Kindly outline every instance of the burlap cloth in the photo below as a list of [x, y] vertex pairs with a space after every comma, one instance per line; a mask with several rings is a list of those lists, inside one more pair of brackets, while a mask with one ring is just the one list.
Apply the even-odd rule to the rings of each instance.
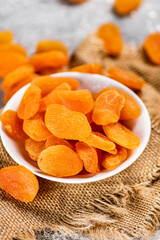
[[[147, 107], [150, 114], [152, 124], [152, 128], [150, 140], [145, 150], [138, 160], [127, 169], [117, 175], [101, 181], [77, 185], [78, 184], [65, 184], [48, 181], [39, 178], [40, 190], [35, 200], [31, 203], [26, 204], [15, 200], [3, 191], [0, 190], [0, 239], [6, 240], [13, 239], [14, 236], [18, 236], [20, 240], [29, 239], [35, 239], [35, 231], [39, 229], [51, 228], [56, 234], [57, 231], [61, 233], [61, 239], [67, 234], [67, 239], [81, 239], [80, 236], [89, 236], [94, 239], [115, 239], [113, 240], [127, 239], [148, 238], [155, 230], [159, 223], [158, 219], [160, 214], [160, 111], [160, 93], [157, 91], [160, 90], [160, 67], [152, 65], [147, 59], [141, 48], [137, 49], [131, 47], [125, 46], [123, 52], [119, 58], [109, 58], [104, 51], [102, 42], [96, 38], [95, 34], [91, 33], [83, 42], [74, 53], [71, 64], [73, 65], [91, 62], [101, 63], [105, 69], [111, 65], [116, 65], [136, 72], [144, 77], [148, 83], [139, 95]], [[1, 159], [0, 168], [11, 165], [16, 165], [6, 152], [1, 143], [0, 144]]]

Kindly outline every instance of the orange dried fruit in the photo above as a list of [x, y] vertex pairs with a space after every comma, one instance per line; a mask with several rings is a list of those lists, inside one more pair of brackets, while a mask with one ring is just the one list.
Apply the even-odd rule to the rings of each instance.
[[151, 62], [155, 64], [160, 65], [160, 33], [158, 32], [150, 34], [145, 40], [144, 43], [144, 49], [149, 58]]
[[47, 128], [46, 127], [43, 120], [42, 116], [38, 114], [36, 114], [33, 118], [25, 120], [24, 119], [23, 125], [23, 129], [26, 134], [32, 139], [35, 141], [42, 142], [40, 141], [45, 141], [47, 138], [51, 136], [51, 134]]
[[28, 64], [28, 59], [23, 55], [17, 52], [13, 51], [4, 51], [0, 52], [0, 77], [3, 78], [8, 74], [17, 68], [23, 65]]
[[88, 144], [89, 145], [107, 152], [111, 150], [114, 150], [116, 146], [115, 143], [114, 143], [104, 135], [98, 132], [91, 132], [89, 136], [85, 139], [82, 141]]
[[130, 130], [122, 124], [120, 123], [114, 123], [107, 125], [103, 126], [103, 129], [108, 138], [112, 141], [123, 147], [127, 148], [128, 149], [134, 149], [138, 147], [140, 143], [140, 140], [138, 136], [137, 136]]
[[56, 103], [56, 91], [59, 90], [71, 90], [71, 86], [67, 83], [65, 83], [65, 82], [61, 84], [54, 88], [56, 89], [53, 90], [43, 98], [40, 101], [40, 105], [39, 112], [42, 112], [46, 110], [47, 106], [49, 106], [51, 104]]
[[110, 67], [107, 71], [107, 75], [111, 78], [112, 78], [117, 81], [123, 84], [132, 89], [140, 90], [144, 87], [145, 83], [145, 81], [141, 77], [136, 74], [117, 67]]
[[57, 77], [45, 76], [41, 76], [36, 78], [32, 81], [32, 84], [38, 86], [41, 90], [42, 96], [44, 96], [50, 92], [54, 89], [59, 85], [64, 82], [69, 84], [73, 90], [76, 90], [78, 88], [79, 84], [79, 83], [76, 79], [67, 77]]
[[53, 51], [38, 53], [35, 54], [29, 58], [29, 63], [34, 66], [35, 70], [36, 71], [40, 71], [46, 68], [47, 67], [51, 67], [58, 68], [68, 64], [69, 62], [69, 57], [65, 54], [63, 52], [54, 50], [55, 51]]
[[54, 50], [57, 50], [63, 52], [65, 54], [69, 53], [68, 52], [68, 50], [66, 46], [61, 41], [53, 40], [42, 40], [38, 42], [36, 48], [36, 52], [38, 53], [42, 52], [46, 52]]
[[92, 63], [88, 63], [90, 64], [86, 64], [78, 66], [75, 67], [70, 69], [69, 71], [74, 72], [88, 73], [95, 74], [103, 74], [103, 70], [101, 65], [100, 64]]
[[120, 89], [116, 88], [106, 88], [102, 89], [99, 93], [100, 94], [104, 92], [112, 89], [116, 90], [119, 94], [123, 95], [123, 96], [125, 99], [124, 107], [122, 108], [120, 118], [121, 120], [134, 119], [139, 117], [141, 113], [141, 112], [140, 108], [138, 104], [131, 95], [130, 95], [124, 91]]
[[65, 67], [56, 68], [50, 67], [45, 68], [38, 73], [41, 75], [49, 75], [62, 72], [66, 72], [67, 71], [67, 67], [63, 66]]
[[91, 132], [91, 128], [86, 117], [83, 113], [72, 111], [66, 108], [65, 106], [57, 104], [52, 104], [47, 107], [47, 108], [45, 116], [45, 122], [46, 126], [52, 134], [59, 138], [64, 139], [78, 140], [82, 141], [86, 138], [88, 137]]
[[91, 124], [93, 122], [92, 117], [93, 111], [88, 112], [87, 114], [85, 114], [87, 118], [89, 123]]
[[115, 0], [114, 7], [115, 10], [118, 14], [123, 15], [129, 14], [131, 12], [138, 8], [142, 1], [143, 0]]
[[126, 160], [127, 156], [127, 149], [123, 147], [119, 146], [117, 147], [118, 149], [118, 151], [116, 155], [110, 154], [111, 153], [106, 153], [103, 157], [101, 163], [102, 166], [108, 170], [112, 170], [118, 167], [122, 164], [122, 162]]
[[45, 148], [45, 141], [41, 141], [39, 142], [32, 140], [34, 139], [29, 138], [27, 140], [26, 138], [25, 145], [25, 149], [28, 153], [29, 156], [32, 160], [37, 161], [40, 154]]
[[76, 151], [82, 160], [84, 165], [85, 170], [90, 173], [98, 173], [100, 170], [98, 160], [98, 155], [96, 149], [93, 147], [88, 145], [88, 144], [80, 142], [76, 143]]
[[41, 90], [36, 86], [34, 85], [30, 85], [25, 92], [19, 105], [17, 113], [19, 118], [24, 119], [28, 119], [32, 117], [38, 112], [39, 108], [39, 104], [41, 97]]
[[23, 121], [20, 119], [18, 117], [16, 112], [12, 110], [8, 110], [4, 112], [1, 116], [1, 121], [3, 126], [11, 137], [13, 137], [19, 140], [25, 140], [27, 137], [23, 130]]
[[14, 85], [11, 89], [6, 92], [5, 91], [4, 97], [4, 101], [5, 103], [8, 102], [11, 97], [19, 90], [24, 86], [29, 83], [36, 77], [39, 75], [35, 74], [31, 74], [30, 76], [24, 79], [23, 79], [19, 82]]
[[20, 166], [11, 166], [3, 168], [0, 171], [0, 188], [1, 188], [6, 192], [16, 199], [21, 201], [24, 202], [29, 202], [33, 201], [37, 194], [39, 189], [39, 184], [37, 179], [35, 175], [29, 170], [23, 166], [19, 165]]
[[25, 56], [27, 56], [27, 52], [26, 50], [22, 45], [13, 43], [7, 43], [9, 42], [0, 44], [0, 52], [7, 51], [12, 51], [16, 52]]
[[0, 44], [3, 43], [11, 42], [13, 39], [13, 33], [12, 32], [8, 30], [3, 30], [5, 31], [1, 30], [0, 33]]
[[98, 28], [97, 33], [98, 37], [103, 40], [104, 44], [104, 47], [107, 53], [112, 56], [116, 56], [120, 54], [122, 50], [123, 44], [123, 40], [119, 29], [115, 24], [111, 23], [106, 23]]
[[2, 82], [1, 87], [3, 91], [7, 91], [11, 89], [12, 87], [23, 79], [28, 77], [32, 74], [34, 73], [34, 69], [33, 66], [29, 65], [26, 65], [22, 66], [14, 70], [5, 76], [4, 80]]
[[41, 170], [46, 173], [56, 177], [64, 177], [73, 176], [77, 174], [81, 171], [83, 167], [83, 163], [78, 154], [75, 152], [70, 148], [64, 145], [55, 145], [57, 146], [52, 146], [41, 152], [38, 159], [38, 165]]
[[117, 122], [119, 120], [122, 108], [124, 107], [125, 100], [123, 96], [119, 94], [116, 90], [109, 90], [99, 95], [96, 100], [94, 104], [93, 113], [92, 118], [94, 122], [98, 125], [105, 125], [111, 123]]
[[66, 140], [57, 138], [56, 136], [52, 135], [48, 138], [47, 139], [45, 145], [46, 149], [47, 148], [51, 146], [58, 145], [64, 145], [71, 148], [72, 149], [74, 149], [72, 145], [73, 144], [71, 144]]

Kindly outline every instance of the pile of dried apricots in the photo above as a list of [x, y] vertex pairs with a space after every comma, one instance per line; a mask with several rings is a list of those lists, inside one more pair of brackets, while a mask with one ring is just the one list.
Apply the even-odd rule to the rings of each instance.
[[[75, 79], [67, 77], [52, 77], [48, 74], [66, 71], [74, 71], [95, 74], [106, 75], [134, 90], [141, 90], [146, 82], [139, 76], [134, 73], [127, 71], [116, 66], [113, 66], [108, 69], [103, 69], [101, 65], [96, 63], [91, 63], [79, 66], [69, 69], [69, 65], [68, 49], [62, 42], [55, 40], [42, 40], [37, 44], [35, 53], [31, 57], [27, 57], [27, 53], [25, 48], [19, 44], [13, 42], [13, 35], [11, 31], [0, 31], [0, 76], [3, 80], [2, 81], [1, 87], [4, 92], [4, 101], [6, 102], [20, 89], [27, 84], [32, 83], [25, 92], [18, 108], [17, 112], [10, 110], [3, 113], [1, 117], [2, 124], [8, 134], [18, 141], [23, 141], [25, 149], [32, 160], [37, 162], [40, 169], [44, 172], [56, 177], [65, 177], [88, 173], [97, 174], [103, 167], [109, 171], [114, 169], [121, 165], [127, 158], [129, 150], [137, 148], [140, 143], [140, 139], [129, 129], [125, 125], [125, 120], [138, 118], [141, 115], [140, 108], [133, 98], [128, 94], [120, 89], [114, 88], [107, 88], [103, 89], [98, 93], [91, 93], [88, 89], [78, 90], [79, 82]], [[32, 172], [22, 166], [10, 166], [0, 170], [0, 187], [15, 198], [23, 202], [29, 202], [33, 200], [38, 192], [39, 186], [38, 180]], [[123, 50], [123, 39], [119, 29], [114, 23], [106, 23], [97, 29], [97, 36], [102, 42], [107, 55], [112, 56], [120, 55]], [[152, 33], [145, 40], [143, 46], [148, 59], [154, 64], [160, 65], [160, 33]], [[132, 1], [116, 0], [114, 7], [118, 14], [128, 14], [140, 4], [140, 0]], [[72, 2], [82, 2], [85, 0], [72, 0]]]

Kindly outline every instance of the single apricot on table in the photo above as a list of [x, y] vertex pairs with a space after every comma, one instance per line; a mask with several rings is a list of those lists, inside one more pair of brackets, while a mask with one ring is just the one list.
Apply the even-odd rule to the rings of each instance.
[[151, 62], [155, 64], [160, 65], [160, 33], [158, 32], [150, 34], [145, 40], [144, 43], [144, 49], [149, 58]]
[[114, 7], [115, 10], [118, 14], [123, 15], [129, 14], [131, 12], [138, 8], [142, 1], [143, 0], [115, 0]]

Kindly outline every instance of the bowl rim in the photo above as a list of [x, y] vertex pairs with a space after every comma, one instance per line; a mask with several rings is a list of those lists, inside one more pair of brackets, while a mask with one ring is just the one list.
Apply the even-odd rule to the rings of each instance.
[[[82, 76], [88, 78], [86, 77], [100, 78], [106, 81], [107, 78], [110, 82], [112, 80], [113, 83], [116, 83], [117, 87], [125, 91], [130, 94], [143, 109], [143, 111], [145, 111], [146, 116], [146, 120], [148, 124], [147, 127], [145, 124], [147, 135], [139, 152], [134, 154], [134, 158], [125, 161], [125, 165], [123, 165], [123, 163], [117, 168], [111, 171], [105, 172], [107, 174], [105, 174], [101, 176], [99, 173], [90, 177], [84, 178], [76, 178], [72, 177], [64, 178], [58, 178], [50, 175], [46, 175], [37, 172], [29, 166], [16, 159], [15, 158], [14, 153], [8, 148], [7, 143], [5, 140], [5, 135], [7, 135], [5, 131], [3, 129], [1, 121], [0, 122], [0, 134], [3, 145], [8, 153], [15, 162], [19, 164], [24, 166], [30, 170], [37, 176], [41, 177], [45, 179], [57, 182], [73, 184], [77, 184], [88, 183], [102, 180], [117, 174], [129, 167], [132, 163], [136, 161], [137, 159], [142, 153], [147, 145], [148, 142], [150, 137], [151, 129], [151, 123], [150, 119], [149, 114], [146, 107], [140, 98], [131, 90], [127, 87], [120, 83], [106, 76], [101, 75], [97, 74], [82, 73], [76, 72], [65, 72], [61, 73], [51, 74], [50, 76], [60, 77], [64, 77], [79, 78]], [[16, 99], [17, 99], [17, 95], [24, 91], [25, 90], [30, 86], [30, 83], [29, 83], [15, 93], [5, 106], [2, 112], [3, 113], [10, 108], [13, 104], [12, 102]], [[12, 140], [16, 142], [16, 140], [12, 139]]]

